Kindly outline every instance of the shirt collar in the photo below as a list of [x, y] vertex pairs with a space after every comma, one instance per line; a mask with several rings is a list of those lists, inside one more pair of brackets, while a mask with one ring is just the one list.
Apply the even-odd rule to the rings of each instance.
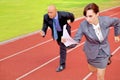
[[98, 28], [99, 26], [100, 28], [99, 23], [96, 25], [92, 24], [94, 29]]
[[54, 19], [58, 19], [58, 13], [56, 13], [56, 15]]

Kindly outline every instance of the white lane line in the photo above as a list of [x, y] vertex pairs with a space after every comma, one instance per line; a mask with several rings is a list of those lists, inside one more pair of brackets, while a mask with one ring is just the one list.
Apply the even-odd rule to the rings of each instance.
[[90, 72], [88, 75], [87, 74], [85, 78], [83, 78], [83, 80], [87, 80], [93, 73], [94, 72]]
[[22, 53], [30, 50], [34, 48], [44, 44], [53, 40], [51, 39], [49, 40], [48, 40], [42, 43], [40, 43], [36, 45], [26, 49], [18, 52], [14, 54], [1, 59], [0, 60], [1, 61], [3, 61], [10, 58]]
[[[48, 42], [52, 41], [52, 39], [50, 39], [46, 41], [35, 45], [35, 46], [30, 47], [19, 52], [13, 54], [4, 58], [0, 59], [0, 61], [3, 61], [10, 58], [22, 53], [30, 50], [34, 48], [44, 44]], [[119, 13], [116, 13], [109, 16], [113, 16]], [[77, 29], [76, 29], [74, 30], [70, 31], [73, 32], [77, 31]], [[108, 8], [108, 10], [109, 10], [109, 9]], [[81, 19], [82, 19], [82, 18], [81, 17]]]
[[120, 48], [120, 46], [112, 52], [111, 55], [114, 55]]
[[[31, 36], [37, 33], [39, 33], [39, 30], [31, 33], [29, 33], [25, 35], [19, 36], [15, 38], [12, 38], [12, 39], [1, 42], [0, 41], [0, 45], [6, 44], [12, 42], [16, 41], [17, 40], [22, 39], [26, 37]], [[111, 7], [113, 8], [106, 9], [100, 12], [100, 13], [103, 12], [117, 8], [119, 8], [120, 6], [115, 6], [117, 7]], [[79, 17], [81, 18], [76, 18], [75, 21], [79, 20], [85, 17]]]
[[[50, 39], [48, 40], [43, 42], [35, 45], [26, 49], [20, 51], [16, 53], [11, 55], [4, 58], [0, 59], [0, 61], [3, 61], [10, 58], [22, 53], [30, 50], [44, 44], [49, 42], [53, 40], [54, 39]], [[77, 31], [77, 29], [76, 29], [74, 30], [70, 31], [73, 32]]]
[[[55, 60], [59, 58], [61, 56], [58, 56], [48, 61], [34, 69], [21, 76], [16, 79], [17, 80], [19, 80], [25, 77], [39, 69], [45, 66]], [[69, 50], [66, 52], [68, 53], [79, 47], [85, 43], [86, 42], [83, 42], [77, 46], [76, 47]]]
[[4, 45], [18, 40], [31, 36], [39, 33], [41, 31], [34, 31], [36, 32], [29, 33], [25, 35], [20, 36], [7, 40], [0, 42], [0, 45]]
[[[83, 80], [87, 80], [93, 73], [91, 72], [87, 74], [83, 79]], [[120, 49], [120, 45], [119, 47], [116, 47], [118, 48], [114, 50], [114, 51], [110, 54], [115, 55], [115, 53]]]

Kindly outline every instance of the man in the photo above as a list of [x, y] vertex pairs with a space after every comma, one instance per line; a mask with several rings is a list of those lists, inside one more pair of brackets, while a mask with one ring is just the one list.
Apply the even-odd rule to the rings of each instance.
[[60, 64], [56, 71], [59, 72], [63, 70], [64, 68], [65, 70], [65, 66], [66, 62], [65, 64], [66, 60], [66, 49], [65, 45], [61, 42], [61, 38], [63, 34], [63, 27], [66, 23], [67, 25], [67, 27], [66, 28], [69, 34], [71, 34], [71, 28], [69, 24], [67, 23], [69, 19], [72, 23], [74, 20], [74, 15], [72, 13], [68, 12], [61, 11], [57, 11], [56, 7], [54, 5], [50, 5], [48, 8], [48, 13], [44, 15], [43, 26], [41, 32], [40, 30], [40, 34], [44, 37], [46, 34], [46, 33], [49, 26], [52, 32], [52, 36], [54, 40], [56, 40], [60, 48]]

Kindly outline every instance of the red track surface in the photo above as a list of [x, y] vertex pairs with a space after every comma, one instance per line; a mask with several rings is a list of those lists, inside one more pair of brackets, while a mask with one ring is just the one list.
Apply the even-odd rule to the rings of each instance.
[[[40, 37], [39, 33], [36, 33], [32, 35], [25, 37], [15, 41], [0, 45], [0, 80], [83, 80], [89, 73], [89, 71], [87, 65], [86, 58], [82, 49], [83, 49], [83, 46], [85, 39], [83, 38], [80, 45], [77, 47], [70, 50], [68, 50], [67, 59], [67, 63], [66, 68], [64, 71], [57, 73], [59, 72], [55, 72], [55, 71], [59, 64], [59, 48], [56, 42], [52, 40], [50, 35], [50, 30], [49, 30], [47, 35], [46, 38], [44, 38]], [[120, 72], [120, 68], [119, 70], [120, 64], [120, 43], [115, 44], [114, 39], [113, 28], [111, 28], [109, 36], [109, 40], [111, 48], [111, 52], [115, 55], [112, 57], [112, 63], [111, 65], [107, 67], [107, 69], [105, 77], [106, 79], [104, 80], [120, 80], [120, 75], [119, 77]], [[99, 15], [105, 15], [109, 16], [114, 17], [114, 16], [120, 18], [120, 7], [115, 8], [111, 9], [110, 9], [103, 12]], [[73, 36], [79, 26], [79, 23], [84, 19], [83, 18], [76, 20], [72, 25], [71, 23], [72, 29]], [[86, 80], [96, 80], [96, 76], [97, 75], [93, 74]], [[115, 50], [115, 54], [114, 52]]]

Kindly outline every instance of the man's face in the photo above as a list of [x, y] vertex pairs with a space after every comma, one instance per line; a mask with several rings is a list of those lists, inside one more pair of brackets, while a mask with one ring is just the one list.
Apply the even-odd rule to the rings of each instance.
[[91, 9], [92, 10], [87, 10], [85, 18], [88, 22], [89, 24], [93, 24], [96, 23], [96, 22], [98, 18], [98, 14], [100, 13], [95, 14], [97, 13], [93, 13], [95, 12]]
[[56, 15], [56, 12], [58, 12], [54, 9], [50, 8], [49, 10], [48, 8], [48, 14], [49, 18], [53, 19]]

